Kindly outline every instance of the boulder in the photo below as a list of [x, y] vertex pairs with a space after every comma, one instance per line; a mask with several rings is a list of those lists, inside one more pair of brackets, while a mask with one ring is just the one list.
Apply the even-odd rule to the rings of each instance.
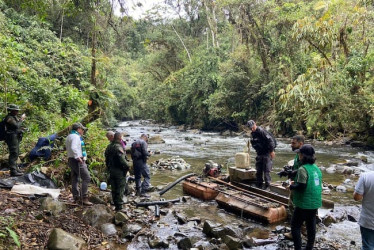
[[66, 209], [66, 208], [65, 204], [61, 202], [50, 197], [45, 198], [41, 199], [41, 204], [40, 209], [44, 211], [49, 211], [51, 214], [56, 215], [60, 213]]
[[192, 243], [190, 239], [191, 238], [185, 237], [178, 241], [177, 245], [179, 249], [183, 249], [183, 250], [192, 248]]
[[100, 230], [101, 228], [102, 233], [107, 236], [116, 235], [117, 233], [117, 231], [115, 225], [111, 223], [106, 223], [102, 225], [101, 224]]
[[122, 227], [122, 234], [123, 238], [133, 238], [142, 228], [142, 226], [138, 224], [127, 224]]
[[215, 227], [220, 226], [218, 225], [213, 222], [209, 220], [207, 220], [204, 222], [203, 229], [203, 233], [204, 233], [209, 236], [213, 236], [213, 232], [212, 232]]
[[240, 239], [233, 237], [229, 235], [226, 235], [222, 237], [223, 241], [230, 250], [241, 249], [242, 247], [242, 243]]
[[121, 225], [129, 221], [129, 217], [124, 213], [120, 212], [118, 212], [115, 214], [114, 221], [116, 225]]
[[97, 227], [101, 226], [103, 224], [111, 222], [113, 218], [110, 208], [107, 207], [107, 206], [100, 204], [91, 207], [87, 209], [83, 216], [83, 221], [88, 224], [92, 226]]
[[169, 243], [165, 240], [160, 240], [157, 236], [153, 236], [155, 237], [149, 238], [148, 243], [150, 248], [167, 248], [169, 247]]
[[332, 174], [336, 172], [336, 170], [335, 166], [332, 166], [326, 169], [326, 171], [327, 173]]
[[163, 139], [161, 135], [153, 135], [155, 136], [151, 136], [148, 140], [148, 144], [160, 144], [165, 143], [165, 140]]
[[212, 237], [217, 238], [222, 238], [226, 235], [232, 236], [236, 238], [241, 238], [242, 236], [242, 232], [239, 228], [235, 228], [231, 226], [225, 226], [223, 227], [217, 227], [212, 229]]
[[87, 249], [87, 245], [85, 241], [81, 238], [75, 236], [59, 228], [55, 228], [51, 230], [47, 244], [47, 248], [51, 250], [74, 250]]
[[339, 192], [345, 193], [347, 190], [348, 189], [344, 186], [340, 185], [336, 187], [336, 191]]

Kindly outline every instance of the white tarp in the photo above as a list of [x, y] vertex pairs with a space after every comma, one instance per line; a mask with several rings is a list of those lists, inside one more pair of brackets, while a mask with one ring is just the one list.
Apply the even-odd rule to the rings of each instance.
[[46, 194], [50, 195], [53, 199], [57, 199], [60, 194], [60, 189], [51, 189], [40, 187], [34, 185], [26, 184], [17, 184], [12, 187], [11, 192], [21, 194], [31, 195], [33, 194], [42, 195], [46, 195]]

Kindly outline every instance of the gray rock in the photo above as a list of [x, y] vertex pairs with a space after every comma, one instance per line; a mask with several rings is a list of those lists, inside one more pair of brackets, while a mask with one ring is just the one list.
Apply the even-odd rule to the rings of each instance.
[[188, 249], [192, 248], [192, 243], [190, 239], [186, 237], [178, 241], [177, 245], [179, 249]]
[[155, 236], [151, 238], [148, 241], [149, 247], [152, 248], [167, 248], [169, 247], [169, 243], [168, 242], [164, 240], [161, 240], [157, 237]]
[[209, 220], [207, 220], [204, 222], [203, 229], [203, 233], [204, 233], [209, 236], [213, 236], [212, 230], [216, 227], [219, 226], [213, 222]]
[[181, 213], [176, 213], [175, 216], [177, 219], [179, 224], [185, 224], [187, 223], [187, 219], [186, 215], [185, 215]]
[[348, 189], [344, 186], [340, 185], [336, 187], [336, 191], [339, 192], [343, 192], [344, 194], [347, 190]]
[[336, 170], [335, 166], [332, 166], [326, 169], [326, 171], [327, 173], [332, 174], [336, 172]]
[[242, 247], [242, 243], [240, 239], [233, 237], [229, 235], [225, 235], [223, 238], [223, 241], [230, 250], [241, 249]]
[[106, 223], [102, 225], [101, 224], [100, 230], [101, 228], [102, 233], [107, 236], [114, 235], [118, 234], [117, 233], [117, 231], [115, 225], [111, 223]]
[[214, 228], [211, 230], [212, 234], [212, 237], [217, 238], [222, 238], [226, 235], [228, 235], [232, 236], [236, 238], [238, 238], [242, 237], [242, 232], [240, 229], [232, 227], [233, 226], [227, 226], [223, 227], [218, 227]]
[[82, 239], [71, 234], [66, 232], [63, 230], [59, 228], [53, 228], [51, 232], [48, 239], [47, 248], [51, 250], [74, 250], [87, 249], [87, 245], [85, 241]]
[[87, 209], [83, 216], [83, 221], [88, 224], [95, 227], [98, 227], [105, 223], [109, 223], [113, 220], [113, 216], [110, 209], [107, 206], [100, 204], [91, 207]]
[[323, 224], [328, 227], [329, 226], [332, 224], [337, 222], [336, 218], [331, 215], [328, 215], [324, 217], [323, 220]]
[[50, 197], [46, 197], [48, 198], [43, 198], [41, 201], [41, 205], [40, 209], [44, 211], [49, 211], [51, 214], [56, 215], [60, 213], [66, 209], [66, 208], [65, 204], [61, 202]]
[[129, 221], [129, 218], [125, 213], [119, 212], [115, 214], [114, 220], [116, 225], [121, 225]]
[[127, 224], [122, 227], [123, 232], [126, 233], [130, 233], [135, 234], [139, 232], [142, 228], [142, 226], [138, 224]]
[[161, 135], [153, 135], [155, 136], [151, 136], [148, 140], [148, 144], [160, 144], [165, 143], [165, 140], [163, 139]]

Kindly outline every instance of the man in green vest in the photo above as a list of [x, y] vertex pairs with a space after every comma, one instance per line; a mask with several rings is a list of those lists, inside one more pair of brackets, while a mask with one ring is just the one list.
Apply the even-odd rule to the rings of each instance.
[[293, 193], [293, 203], [295, 207], [291, 222], [291, 231], [294, 243], [294, 249], [297, 250], [301, 249], [302, 242], [301, 239], [301, 227], [305, 220], [307, 231], [307, 244], [305, 249], [309, 250], [313, 249], [316, 232], [316, 219], [318, 208], [322, 206], [322, 173], [316, 164], [315, 166], [315, 152], [313, 146], [306, 144], [299, 149], [295, 151], [299, 153], [299, 158], [301, 165], [298, 169], [294, 183], [289, 186]]
[[126, 154], [123, 147], [121, 143], [122, 137], [122, 133], [116, 132], [112, 141], [107, 147], [105, 153], [106, 163], [107, 169], [109, 173], [109, 184], [111, 185], [112, 195], [112, 199], [115, 206], [115, 210], [118, 211], [122, 210], [123, 198], [126, 182], [126, 176], [129, 169], [129, 165], [126, 159]]

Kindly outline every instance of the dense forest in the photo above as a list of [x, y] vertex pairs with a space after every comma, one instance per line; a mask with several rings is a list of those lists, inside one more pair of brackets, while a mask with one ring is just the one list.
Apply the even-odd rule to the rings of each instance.
[[[25, 139], [31, 141], [40, 136], [60, 130], [97, 108], [103, 109], [101, 119], [93, 126], [112, 125], [119, 120], [145, 118], [171, 124], [186, 124], [192, 127], [212, 130], [229, 129], [236, 130], [250, 118], [257, 120], [260, 124], [269, 125], [278, 135], [292, 135], [299, 131], [309, 137], [323, 140], [344, 137], [363, 140], [374, 146], [374, 51], [372, 43], [374, 36], [374, 9], [372, 0], [333, 0], [325, 1], [273, 0], [267, 1], [245, 0], [165, 0], [164, 4], [174, 11], [173, 17], [167, 17], [159, 14], [157, 6], [142, 19], [135, 20], [125, 0], [0, 0], [0, 91], [3, 116], [9, 103], [20, 105], [28, 117], [27, 124], [30, 130]], [[115, 15], [114, 4], [120, 7], [121, 15]]]

